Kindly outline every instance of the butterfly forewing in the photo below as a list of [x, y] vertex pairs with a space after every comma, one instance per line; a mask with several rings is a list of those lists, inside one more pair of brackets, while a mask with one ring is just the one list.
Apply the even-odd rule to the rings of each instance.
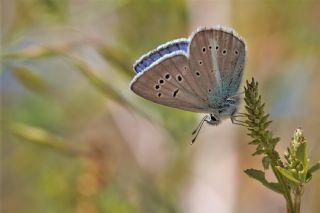
[[189, 43], [188, 39], [180, 38], [182, 39], [177, 39], [166, 43], [160, 46], [154, 50], [146, 54], [139, 58], [133, 66], [134, 69], [136, 73], [142, 72], [145, 70], [155, 62], [159, 60], [167, 55], [171, 54], [174, 52], [181, 51], [185, 53], [187, 53], [187, 51]]
[[131, 89], [137, 94], [151, 101], [164, 105], [194, 112], [208, 112], [208, 107], [206, 97], [200, 96], [197, 93], [194, 88], [194, 80], [190, 71], [188, 63], [188, 59], [186, 55], [182, 53], [175, 53], [170, 56], [163, 58], [157, 63], [151, 66], [142, 73], [135, 77], [131, 85]]

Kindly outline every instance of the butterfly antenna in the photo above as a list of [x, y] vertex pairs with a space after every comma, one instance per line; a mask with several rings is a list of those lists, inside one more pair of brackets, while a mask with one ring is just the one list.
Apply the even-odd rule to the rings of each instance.
[[195, 136], [192, 140], [191, 144], [193, 144], [195, 141], [203, 125], [203, 124], [206, 120], [208, 116], [207, 114], [205, 117], [204, 115], [204, 117], [200, 122], [198, 126], [192, 133], [192, 135], [196, 135]]

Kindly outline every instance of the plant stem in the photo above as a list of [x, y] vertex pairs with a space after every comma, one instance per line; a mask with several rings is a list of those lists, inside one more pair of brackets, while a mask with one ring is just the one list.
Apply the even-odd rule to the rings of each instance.
[[272, 164], [271, 167], [273, 172], [276, 177], [276, 178], [281, 186], [281, 187], [283, 191], [283, 195], [286, 200], [287, 213], [296, 213], [293, 208], [293, 204], [291, 194], [289, 189], [285, 181], [281, 175], [276, 169], [274, 164]]
[[274, 152], [267, 152], [267, 155], [272, 159], [271, 166], [273, 172], [281, 187], [283, 191], [283, 195], [286, 200], [287, 213], [295, 213], [293, 210], [293, 206], [292, 197], [290, 191], [286, 182], [283, 177], [276, 168], [276, 166], [279, 166], [278, 160], [278, 156], [275, 155]]
[[300, 213], [301, 204], [302, 190], [302, 186], [300, 186], [299, 189], [297, 189], [294, 193], [294, 213]]

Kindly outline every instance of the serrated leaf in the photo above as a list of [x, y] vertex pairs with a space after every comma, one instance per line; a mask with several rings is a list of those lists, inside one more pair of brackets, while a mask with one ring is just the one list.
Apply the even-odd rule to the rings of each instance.
[[295, 183], [300, 184], [300, 181], [295, 178], [290, 172], [283, 168], [278, 166], [276, 166], [276, 169], [285, 177], [289, 180]]
[[282, 194], [282, 190], [280, 184], [278, 183], [268, 182], [265, 177], [265, 173], [262, 171], [254, 169], [248, 169], [244, 171], [248, 176], [254, 179], [255, 179], [261, 183], [268, 188], [272, 190], [281, 194]]

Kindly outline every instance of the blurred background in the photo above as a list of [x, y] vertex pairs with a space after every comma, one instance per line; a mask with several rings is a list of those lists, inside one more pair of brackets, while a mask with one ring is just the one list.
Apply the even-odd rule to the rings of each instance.
[[[217, 127], [205, 126], [194, 145], [190, 146], [191, 134], [202, 115], [156, 105], [137, 96], [129, 90], [129, 83], [134, 75], [132, 64], [144, 53], [167, 41], [187, 36], [199, 26], [227, 25], [233, 27], [247, 40], [248, 54], [244, 80], [254, 76], [260, 83], [261, 94], [274, 123], [270, 127], [282, 139], [277, 148], [282, 154], [289, 143], [295, 128], [301, 127], [309, 143], [311, 162], [320, 160], [320, 101], [319, 97], [320, 85], [320, 1], [287, 1], [281, 4], [277, 1], [158, 0], [1, 0], [1, 54], [1, 96], [2, 100], [1, 173], [1, 212], [11, 213], [60, 212], [92, 213], [105, 212], [119, 213], [180, 212], [256, 213], [285, 212], [285, 203], [283, 198], [246, 176], [243, 171], [251, 167], [262, 169], [260, 157], [251, 157], [256, 147], [247, 145], [250, 140], [244, 128], [232, 125], [229, 119]], [[305, 189], [302, 205], [302, 212], [315, 213], [320, 210], [320, 175], [315, 175]], [[268, 174], [270, 181], [275, 178]]]

